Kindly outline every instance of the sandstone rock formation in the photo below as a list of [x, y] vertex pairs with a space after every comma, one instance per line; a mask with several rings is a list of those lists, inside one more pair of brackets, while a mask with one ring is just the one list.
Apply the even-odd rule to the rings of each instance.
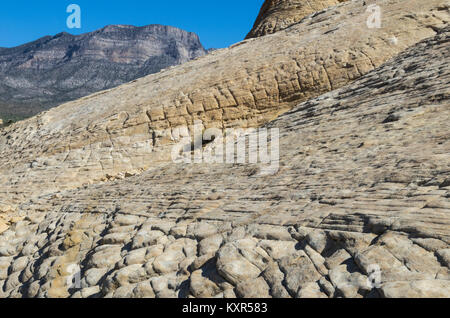
[[[450, 78], [449, 55], [449, 6], [442, 1], [410, 1], [407, 9], [400, 0], [378, 1], [385, 9], [383, 29], [363, 30], [366, 17], [363, 1], [349, 2], [275, 34], [248, 41], [175, 68], [62, 106], [32, 119], [1, 130], [0, 216], [6, 220], [0, 239], [0, 297], [426, 297], [450, 297], [450, 164], [448, 132]], [[204, 120], [205, 126], [230, 127], [262, 126], [280, 129], [280, 171], [273, 176], [260, 176], [261, 165], [216, 164], [188, 165], [171, 163], [168, 153], [176, 138], [171, 132], [197, 118]], [[72, 287], [66, 282], [79, 272], [80, 284]]]
[[[16, 223], [0, 237], [0, 295], [4, 297], [256, 297], [397, 297], [450, 296], [449, 246], [450, 242], [449, 185], [444, 186], [450, 162], [447, 130], [449, 81], [442, 80], [450, 75], [448, 46], [450, 30], [423, 42], [353, 84], [301, 104], [268, 125], [281, 129], [281, 169], [277, 175], [263, 178], [252, 176], [258, 166], [178, 165], [163, 163], [140, 175], [111, 183], [45, 196], [25, 202], [20, 206], [27, 218]], [[64, 285], [73, 264], [82, 264], [80, 288], [69, 289]], [[380, 266], [381, 280], [377, 289], [368, 284], [372, 264]]]
[[327, 8], [349, 0], [266, 0], [264, 3], [252, 29], [246, 38], [252, 38], [274, 33], [284, 29], [300, 21], [307, 16], [321, 11]]
[[107, 180], [120, 175], [140, 173], [151, 168], [160, 160], [170, 160], [170, 151], [177, 137], [175, 133], [179, 126], [190, 125], [198, 118], [208, 126], [225, 127], [255, 127], [270, 121], [296, 104], [347, 84], [375, 68], [416, 42], [433, 35], [449, 21], [449, 13], [440, 0], [423, 2], [418, 0], [410, 1], [406, 11], [401, 0], [385, 0], [379, 3], [385, 8], [382, 29], [368, 29], [366, 8], [361, 1], [347, 3], [340, 8], [307, 19], [289, 30], [240, 43], [231, 48], [216, 51], [205, 57], [166, 71], [143, 78], [111, 90], [104, 91], [61, 106], [28, 120], [0, 131], [0, 146], [2, 150], [0, 161], [0, 196], [5, 203], [17, 204], [25, 198], [46, 194]]
[[202, 46], [197, 35], [177, 28], [159, 25], [150, 25], [142, 27], [123, 25], [111, 25], [98, 30], [77, 36], [66, 33], [61, 33], [55, 36], [47, 36], [32, 42], [17, 47], [0, 50], [0, 117], [28, 117], [63, 103], [106, 89], [111, 88], [149, 74], [155, 73], [170, 66], [177, 65], [206, 54], [206, 50]]

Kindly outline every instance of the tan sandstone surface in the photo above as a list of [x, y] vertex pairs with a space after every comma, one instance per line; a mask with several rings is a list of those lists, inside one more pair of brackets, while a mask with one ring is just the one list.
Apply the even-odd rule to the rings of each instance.
[[[0, 131], [0, 226], [0, 297], [435, 297], [450, 297], [450, 143], [448, 137], [450, 77], [449, 68], [449, 5], [444, 1], [409, 1], [406, 9], [403, 1], [387, 0], [378, 2], [385, 10], [382, 29], [367, 29], [363, 1], [349, 2], [308, 18], [286, 30], [238, 44], [195, 61], [65, 105]], [[176, 140], [175, 127], [191, 124], [196, 119], [203, 119], [206, 126], [231, 127], [263, 126], [280, 129], [280, 169], [275, 175], [260, 176], [261, 165], [177, 164], [170, 161], [170, 148]], [[66, 282], [75, 268], [79, 268], [80, 287], [71, 289]], [[375, 286], [369, 282], [374, 279], [373, 265], [378, 266], [380, 277]]]
[[438, 29], [447, 24], [450, 19], [448, 9], [443, 0], [421, 1], [417, 0], [409, 1], [406, 9], [402, 0], [385, 0], [378, 3], [385, 9], [382, 29], [370, 29], [366, 27], [367, 13], [362, 1], [349, 2], [316, 16], [312, 16], [288, 30], [240, 43], [231, 48], [220, 50], [208, 56], [122, 86], [65, 104], [33, 118], [0, 130], [0, 145], [2, 153], [0, 160], [0, 204], [17, 204], [26, 198], [73, 188], [127, 174], [137, 174], [150, 168], [159, 160], [168, 160], [171, 147], [177, 137], [174, 131], [180, 126], [191, 125], [196, 118], [202, 120], [206, 126], [229, 127], [255, 127], [270, 121], [300, 102], [343, 86], [372, 70], [416, 42], [434, 35]]
[[[280, 128], [280, 171], [273, 176], [259, 177], [259, 165], [190, 165], [161, 163], [140, 175], [112, 182], [40, 197], [23, 203], [20, 207], [27, 216], [0, 236], [0, 295], [6, 297], [269, 297], [450, 297], [449, 247], [450, 239], [449, 197], [450, 145], [448, 134], [450, 75], [448, 44], [449, 30], [423, 42], [353, 84], [299, 105], [266, 126]], [[63, 288], [68, 276], [67, 268], [75, 263], [81, 266], [81, 289]], [[381, 272], [380, 285], [374, 288], [367, 284], [372, 264], [379, 265]]]
[[252, 29], [246, 38], [252, 38], [274, 33], [284, 29], [300, 21], [307, 16], [343, 2], [349, 1], [347, 0], [267, 0], [263, 5]]

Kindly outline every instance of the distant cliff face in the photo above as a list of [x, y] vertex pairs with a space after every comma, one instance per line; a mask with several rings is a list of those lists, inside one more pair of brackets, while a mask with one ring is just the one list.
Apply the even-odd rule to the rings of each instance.
[[274, 33], [284, 29], [299, 21], [305, 17], [321, 10], [348, 0], [266, 0], [261, 9], [253, 28], [246, 38], [252, 38]]
[[208, 53], [201, 44], [197, 35], [170, 26], [152, 25], [141, 27], [115, 25], [78, 36], [62, 33], [52, 37], [48, 36], [15, 48], [0, 48], [0, 116], [26, 117], [60, 104], [102, 90], [111, 88], [149, 74], [155, 73], [169, 66], [180, 64]]

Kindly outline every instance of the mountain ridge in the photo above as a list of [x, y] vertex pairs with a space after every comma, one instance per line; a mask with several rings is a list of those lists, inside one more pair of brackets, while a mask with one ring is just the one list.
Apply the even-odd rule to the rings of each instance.
[[34, 41], [10, 48], [0, 49], [0, 115], [17, 115], [28, 117], [68, 101], [75, 99], [128, 82], [171, 66], [180, 64], [209, 53], [203, 47], [197, 34], [173, 27], [154, 24], [144, 26], [120, 25], [108, 25], [98, 30], [78, 35], [62, 32], [52, 36], [44, 36]]

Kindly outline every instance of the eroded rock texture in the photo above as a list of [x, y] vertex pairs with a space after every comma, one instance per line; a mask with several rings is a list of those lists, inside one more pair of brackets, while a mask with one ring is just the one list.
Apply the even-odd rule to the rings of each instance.
[[[35, 198], [19, 205], [25, 217], [0, 236], [0, 296], [5, 297], [390, 297], [450, 297], [450, 274], [449, 253], [450, 235], [449, 172], [450, 164], [448, 132], [450, 77], [448, 44], [450, 33], [448, 29], [435, 37], [424, 41], [352, 84], [299, 105], [266, 126], [280, 128], [280, 170], [275, 176], [257, 177], [258, 165], [180, 165], [160, 163], [138, 176]], [[80, 288], [67, 288], [66, 281], [74, 264], [80, 267]], [[379, 267], [381, 275], [376, 287], [368, 283], [374, 263]]]
[[[248, 41], [170, 70], [62, 106], [34, 118], [1, 130], [0, 143], [0, 297], [446, 297], [450, 297], [450, 145], [448, 131], [450, 78], [449, 55], [448, 5], [442, 1], [410, 1], [406, 9], [403, 1], [378, 1], [386, 10], [383, 29], [364, 29], [366, 18], [363, 1], [350, 2], [277, 33]], [[239, 164], [176, 164], [170, 161], [169, 150], [176, 140], [172, 132], [201, 118], [207, 127], [251, 127], [261, 125], [280, 130], [280, 170], [274, 175], [260, 176], [263, 166]]]
[[274, 33], [283, 30], [296, 23], [301, 21], [305, 17], [314, 13], [319, 12], [327, 8], [349, 0], [266, 0], [263, 5], [252, 29], [246, 38], [252, 38]]
[[362, 1], [351, 2], [317, 16], [308, 18], [292, 28], [272, 35], [240, 43], [231, 48], [217, 51], [207, 56], [180, 66], [58, 107], [31, 119], [0, 130], [0, 145], [2, 153], [0, 160], [0, 198], [5, 204], [16, 205], [24, 199], [37, 195], [48, 194], [106, 180], [127, 174], [138, 174], [155, 166], [156, 162], [170, 160], [170, 152], [180, 126], [191, 126], [195, 119], [202, 120], [206, 127], [256, 127], [272, 120], [298, 103], [343, 86], [367, 73], [418, 41], [431, 36], [448, 23], [449, 17], [448, 7], [440, 0], [424, 1], [414, 0], [408, 2], [408, 8], [399, 0], [386, 0], [378, 2], [385, 9], [382, 29], [367, 29], [367, 13]]

